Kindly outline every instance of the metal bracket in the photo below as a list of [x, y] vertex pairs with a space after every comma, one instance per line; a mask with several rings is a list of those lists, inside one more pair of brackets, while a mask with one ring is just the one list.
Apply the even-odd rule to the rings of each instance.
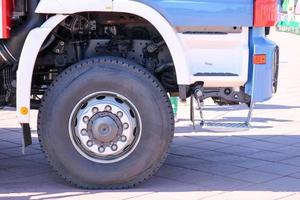
[[193, 126], [194, 131], [195, 129], [195, 121], [194, 106], [194, 95], [191, 95], [190, 100], [190, 121], [191, 119]]
[[200, 116], [201, 120], [200, 125], [204, 125], [204, 121], [203, 108], [203, 101], [201, 97], [203, 97], [203, 87], [202, 85], [198, 85], [194, 87], [193, 95], [191, 97], [191, 101], [193, 101], [194, 97], [197, 103], [200, 114]]
[[22, 149], [22, 153], [25, 154], [25, 148], [30, 145], [32, 144], [31, 132], [30, 125], [28, 124], [21, 124], [23, 131], [23, 136]]

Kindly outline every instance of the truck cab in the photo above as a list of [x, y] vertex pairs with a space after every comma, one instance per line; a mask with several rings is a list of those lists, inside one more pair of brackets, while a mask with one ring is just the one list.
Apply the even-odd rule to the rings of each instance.
[[[190, 1], [140, 0], [1, 0], [0, 53], [0, 103], [4, 105], [15, 106], [18, 120], [24, 132], [24, 148], [31, 144], [30, 109], [39, 109], [38, 124], [39, 140], [47, 158], [55, 170], [67, 181], [82, 188], [126, 188], [134, 186], [152, 176], [164, 161], [174, 133], [174, 118], [169, 96], [177, 96], [184, 101], [189, 97], [199, 105], [202, 126], [214, 125], [204, 120], [202, 110], [204, 100], [211, 98], [218, 105], [231, 105], [246, 104], [249, 108], [248, 120], [236, 126], [250, 127], [252, 112], [255, 103], [269, 100], [277, 89], [279, 49], [276, 44], [267, 38], [266, 27], [274, 26], [277, 18], [277, 0], [194, 0]], [[191, 121], [195, 120], [192, 106]]]

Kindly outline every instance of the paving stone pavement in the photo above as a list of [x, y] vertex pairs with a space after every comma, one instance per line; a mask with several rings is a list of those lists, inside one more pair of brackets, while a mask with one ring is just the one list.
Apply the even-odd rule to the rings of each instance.
[[[281, 47], [281, 63], [279, 89], [278, 94], [270, 101], [256, 105], [252, 126], [253, 128], [247, 131], [233, 132], [223, 132], [208, 130], [200, 130], [199, 125], [194, 129], [188, 118], [188, 106], [184, 104], [180, 105], [179, 121], [176, 125], [176, 130], [174, 141], [171, 146], [170, 153], [164, 165], [154, 177], [145, 183], [135, 188], [127, 190], [82, 190], [67, 184], [52, 171], [45, 160], [38, 143], [35, 124], [36, 120], [36, 112], [32, 110], [33, 140], [34, 144], [26, 150], [26, 155], [21, 155], [21, 131], [15, 119], [15, 114], [11, 108], [0, 111], [0, 198], [7, 199], [130, 199], [138, 200], [149, 199], [173, 199], [242, 200], [263, 200], [274, 199], [295, 200], [300, 199], [300, 80], [300, 58], [299, 54], [300, 36], [283, 33], [277, 33], [273, 31], [271, 36]], [[229, 107], [216, 107], [208, 101], [205, 110], [205, 117], [213, 121], [230, 121], [235, 120], [242, 121], [248, 112], [245, 106]]]

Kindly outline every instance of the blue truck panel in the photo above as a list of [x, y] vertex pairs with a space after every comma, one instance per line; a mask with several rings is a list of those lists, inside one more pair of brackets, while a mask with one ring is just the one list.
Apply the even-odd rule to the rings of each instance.
[[[251, 96], [253, 102], [260, 102], [268, 100], [272, 97], [273, 91], [273, 87], [274, 73], [276, 63], [274, 63], [275, 52], [277, 45], [273, 42], [265, 37], [265, 32], [264, 28], [254, 28], [250, 30], [249, 39], [250, 53], [249, 66], [248, 77], [248, 81], [245, 86], [245, 90], [247, 94]], [[261, 64], [259, 65], [253, 64], [253, 54], [266, 54], [267, 56], [266, 64]]]
[[152, 7], [158, 11], [174, 26], [246, 26], [250, 27], [253, 26], [253, 0], [135, 0], [145, 4]]

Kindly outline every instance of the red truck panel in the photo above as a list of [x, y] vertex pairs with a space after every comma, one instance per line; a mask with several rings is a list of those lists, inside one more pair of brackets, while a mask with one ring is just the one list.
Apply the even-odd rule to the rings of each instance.
[[12, 1], [10, 0], [1, 0], [1, 4], [2, 10], [1, 8], [2, 21], [1, 30], [2, 30], [1, 34], [1, 38], [9, 38], [10, 34], [11, 24], [11, 5]]
[[274, 26], [277, 20], [277, 0], [255, 0], [254, 5], [254, 26], [257, 27], [267, 27]]

